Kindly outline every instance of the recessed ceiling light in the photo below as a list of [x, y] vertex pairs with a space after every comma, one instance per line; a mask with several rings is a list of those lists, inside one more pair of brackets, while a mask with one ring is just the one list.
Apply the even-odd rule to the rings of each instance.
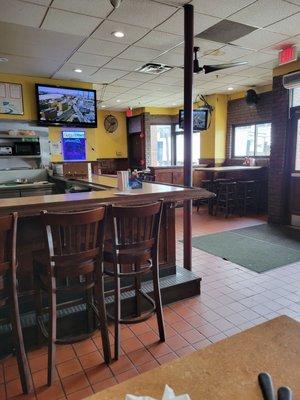
[[74, 72], [78, 73], [82, 73], [82, 69], [78, 68], [77, 68], [73, 70]]
[[106, 105], [101, 105], [101, 108], [106, 108]]
[[233, 87], [228, 87], [228, 90], [231, 91], [233, 90]]
[[4, 57], [0, 57], [0, 62], [8, 62], [8, 59]]
[[119, 99], [117, 99], [116, 102], [118, 103], [122, 100]]
[[112, 32], [112, 35], [118, 38], [122, 38], [126, 35], [121, 31], [114, 31], [116, 32]]

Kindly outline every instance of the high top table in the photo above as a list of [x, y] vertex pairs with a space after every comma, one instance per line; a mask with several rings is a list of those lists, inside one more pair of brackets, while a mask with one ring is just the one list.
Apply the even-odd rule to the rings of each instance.
[[192, 400], [263, 400], [262, 395], [260, 391], [257, 378], [259, 373], [265, 371], [271, 374], [276, 389], [283, 385], [291, 387], [295, 400], [300, 399], [300, 323], [286, 316], [282, 316], [245, 331], [241, 333], [174, 361], [165, 364], [157, 368], [89, 397], [88, 400], [124, 400], [127, 393], [138, 395], [148, 395], [160, 400], [165, 384], [171, 386], [177, 395], [185, 393], [189, 394]]

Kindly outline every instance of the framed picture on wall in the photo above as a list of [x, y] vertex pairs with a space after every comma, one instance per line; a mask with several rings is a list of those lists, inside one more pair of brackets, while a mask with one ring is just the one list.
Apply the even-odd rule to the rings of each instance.
[[20, 115], [24, 114], [23, 106], [23, 102], [22, 85], [20, 84], [14, 83], [0, 82], [0, 114]]

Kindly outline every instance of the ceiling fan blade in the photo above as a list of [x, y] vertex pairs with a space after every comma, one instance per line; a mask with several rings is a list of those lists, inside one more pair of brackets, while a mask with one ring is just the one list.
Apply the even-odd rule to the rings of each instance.
[[247, 60], [242, 62], [237, 62], [224, 64], [214, 65], [204, 65], [203, 68], [205, 74], [218, 71], [219, 70], [235, 67], [243, 65], [248, 64]]

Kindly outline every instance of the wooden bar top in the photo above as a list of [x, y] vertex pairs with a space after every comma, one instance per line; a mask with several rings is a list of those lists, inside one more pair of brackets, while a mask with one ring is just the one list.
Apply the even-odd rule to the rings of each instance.
[[160, 400], [166, 383], [171, 386], [177, 395], [185, 393], [189, 394], [192, 400], [263, 400], [258, 383], [258, 373], [265, 371], [271, 374], [276, 390], [282, 385], [290, 387], [293, 391], [293, 396], [295, 400], [300, 398], [300, 323], [286, 316], [282, 316], [245, 331], [241, 333], [174, 361], [165, 364], [157, 368], [89, 397], [88, 400], [124, 400], [126, 394], [143, 395], [148, 395]]
[[84, 183], [98, 186], [102, 190], [82, 193], [72, 193], [51, 195], [1, 199], [0, 206], [0, 215], [15, 211], [18, 211], [21, 216], [26, 216], [37, 215], [40, 211], [44, 209], [56, 211], [61, 211], [75, 209], [81, 209], [98, 206], [107, 203], [142, 203], [148, 201], [154, 201], [162, 198], [170, 202], [188, 199], [210, 198], [213, 194], [201, 188], [188, 188], [179, 186], [150, 183], [143, 182], [143, 189], [138, 189], [130, 190], [127, 195], [122, 195], [118, 194], [117, 185], [117, 178], [112, 176], [94, 175], [88, 179], [83, 179], [79, 180], [62, 178], [70, 183]]

